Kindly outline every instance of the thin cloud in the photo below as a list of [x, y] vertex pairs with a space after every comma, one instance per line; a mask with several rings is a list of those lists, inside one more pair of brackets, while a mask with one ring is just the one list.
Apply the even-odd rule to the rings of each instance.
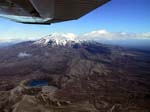
[[19, 58], [30, 57], [32, 55], [25, 52], [20, 52], [18, 55]]
[[100, 30], [96, 31], [93, 31], [89, 33], [84, 34], [82, 37], [86, 40], [86, 39], [89, 40], [117, 40], [132, 39], [150, 39], [150, 33], [134, 33], [120, 32], [110, 32], [106, 30]]
[[64, 40], [75, 40], [77, 37], [77, 35], [73, 33], [53, 33], [51, 36], [51, 38], [59, 39]]

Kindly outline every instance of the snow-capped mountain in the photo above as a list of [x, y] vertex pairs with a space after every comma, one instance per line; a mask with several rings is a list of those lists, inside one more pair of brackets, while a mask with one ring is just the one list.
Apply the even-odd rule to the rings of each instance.
[[46, 36], [38, 40], [33, 43], [34, 45], [47, 46], [49, 45], [54, 46], [70, 46], [70, 47], [76, 44], [82, 44], [83, 42], [83, 41], [75, 39], [65, 38], [60, 37], [59, 39], [59, 36], [57, 37], [53, 35], [49, 35], [47, 36]]
[[38, 40], [34, 42], [33, 41], [33, 45], [44, 47], [50, 46], [53, 47], [58, 47], [62, 48], [63, 47], [68, 48], [79, 49], [83, 49], [89, 52], [94, 54], [99, 53], [109, 54], [110, 52], [108, 48], [108, 45], [104, 45], [95, 41], [92, 41], [88, 40], [90, 41], [80, 40], [75, 39], [73, 40], [64, 38], [54, 37], [53, 35], [49, 35], [44, 37], [43, 38]]

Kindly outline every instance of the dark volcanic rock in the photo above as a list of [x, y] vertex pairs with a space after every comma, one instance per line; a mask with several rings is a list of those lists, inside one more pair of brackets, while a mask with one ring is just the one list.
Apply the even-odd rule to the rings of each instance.
[[[0, 49], [0, 97], [0, 110], [3, 112], [53, 112], [51, 111], [60, 112], [128, 112], [146, 112], [150, 111], [150, 99], [149, 101], [150, 95], [150, 56], [149, 52], [144, 52], [131, 50], [115, 46], [110, 46], [94, 42], [77, 42], [71, 41], [58, 44], [56, 40], [49, 40], [48, 43], [45, 43], [46, 40], [41, 40], [37, 42], [28, 42], [20, 43], [16, 45], [9, 47]], [[31, 87], [27, 86], [29, 82], [31, 82], [34, 80], [44, 80], [48, 81], [48, 85], [41, 87]]]

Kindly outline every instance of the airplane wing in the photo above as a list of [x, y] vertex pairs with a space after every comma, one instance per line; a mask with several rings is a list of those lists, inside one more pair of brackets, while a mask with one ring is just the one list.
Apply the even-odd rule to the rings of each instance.
[[15, 21], [18, 22], [32, 24], [49, 24], [53, 23], [66, 21], [71, 20], [75, 20], [83, 16], [93, 10], [101, 6], [111, 0], [0, 0], [0, 17], [7, 18]]

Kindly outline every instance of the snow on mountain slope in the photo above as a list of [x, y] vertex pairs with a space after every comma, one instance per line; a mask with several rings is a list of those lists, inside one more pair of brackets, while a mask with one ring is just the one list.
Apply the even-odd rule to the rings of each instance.
[[81, 40], [76, 39], [76, 36], [74, 34], [70, 33], [66, 34], [62, 34], [54, 33], [55, 34], [48, 35], [34, 42], [33, 44], [38, 45], [45, 46], [49, 45], [56, 46], [60, 45], [58, 46], [67, 46], [65, 45], [70, 46], [74, 44], [78, 43], [78, 44], [82, 42]]

